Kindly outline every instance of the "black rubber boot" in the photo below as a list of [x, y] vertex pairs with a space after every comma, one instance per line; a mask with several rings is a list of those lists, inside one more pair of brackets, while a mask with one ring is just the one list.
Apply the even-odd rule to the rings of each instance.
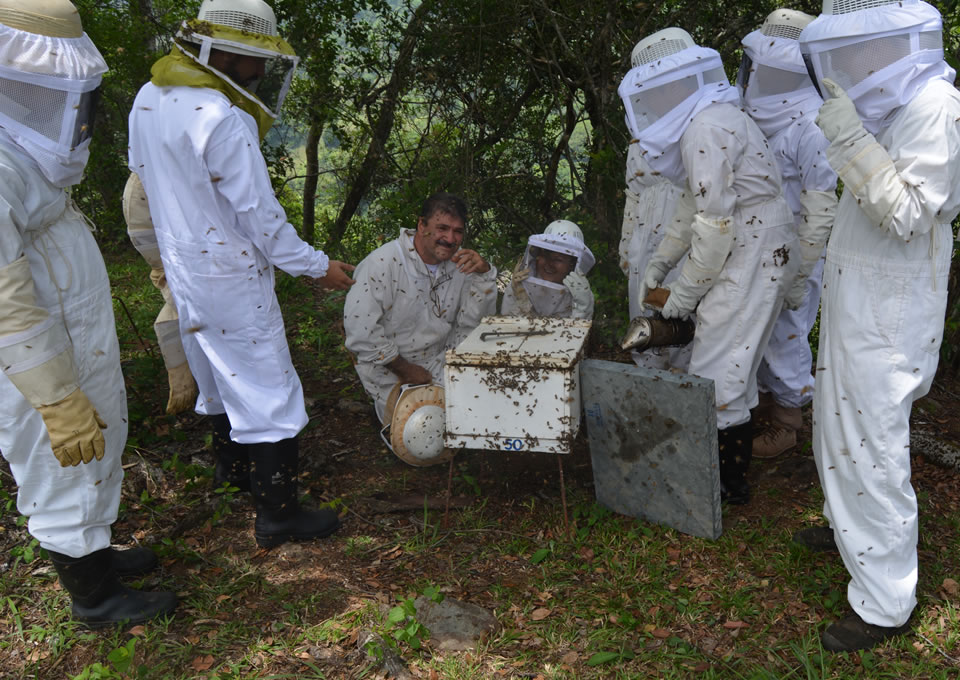
[[274, 547], [288, 541], [306, 540], [325, 537], [335, 532], [341, 525], [336, 512], [326, 509], [311, 511], [300, 508], [297, 498], [298, 441], [295, 437], [278, 442], [247, 445], [249, 452], [251, 489], [256, 503], [255, 538], [258, 545], [264, 548]]
[[151, 571], [157, 567], [158, 561], [156, 554], [150, 549], [141, 546], [122, 550], [110, 548], [114, 568], [118, 577], [129, 577], [142, 575]]
[[72, 558], [64, 554], [48, 551], [62, 585], [71, 595], [73, 618], [91, 628], [100, 628], [122, 623], [132, 625], [145, 622], [155, 617], [172, 613], [177, 605], [177, 596], [170, 591], [144, 592], [127, 588], [119, 582], [114, 565], [114, 559], [111, 549], [105, 548], [80, 558]]
[[721, 486], [721, 500], [733, 505], [744, 505], [750, 502], [750, 489], [745, 477], [752, 457], [753, 427], [752, 421], [718, 431], [718, 445]]
[[830, 625], [821, 635], [821, 641], [825, 649], [832, 652], [847, 652], [871, 648], [880, 644], [890, 638], [910, 632], [911, 626], [909, 621], [901, 626], [887, 627], [867, 623], [855, 612]]
[[820, 526], [818, 527], [810, 527], [797, 531], [793, 536], [793, 542], [802, 545], [811, 550], [817, 552], [838, 552], [838, 548], [835, 540], [833, 528], [826, 526]]
[[250, 466], [247, 446], [234, 442], [230, 437], [231, 426], [227, 414], [210, 415], [213, 424], [212, 445], [216, 461], [214, 476], [214, 487], [219, 488], [226, 482], [244, 492], [250, 492]]

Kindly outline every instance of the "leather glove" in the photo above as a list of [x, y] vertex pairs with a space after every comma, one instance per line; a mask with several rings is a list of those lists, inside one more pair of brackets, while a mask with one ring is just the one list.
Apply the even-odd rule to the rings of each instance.
[[668, 225], [663, 239], [650, 259], [644, 272], [639, 292], [639, 300], [641, 304], [652, 289], [661, 287], [666, 276], [689, 250], [694, 233], [692, 226], [696, 211], [695, 203], [689, 191], [684, 191], [677, 200], [672, 219]]
[[831, 144], [840, 145], [850, 144], [867, 134], [858, 115], [855, 105], [843, 89], [835, 82], [825, 77], [823, 84], [830, 96], [821, 107], [815, 121]]
[[523, 266], [523, 257], [516, 264], [512, 274], [511, 285], [515, 294], [519, 295], [521, 290], [525, 292], [522, 284], [529, 276], [531, 272], [529, 268]]
[[684, 319], [689, 317], [697, 307], [700, 297], [682, 288], [675, 290], [671, 289], [668, 298], [661, 311], [661, 316], [665, 319]]
[[838, 202], [835, 191], [824, 191], [804, 190], [800, 196], [802, 215], [798, 228], [798, 236], [801, 265], [785, 296], [784, 305], [787, 309], [795, 311], [801, 308], [807, 296], [807, 281], [823, 254], [824, 247], [831, 231]]
[[786, 294], [784, 300], [784, 306], [787, 310], [796, 311], [800, 309], [806, 297], [807, 291], [807, 283], [809, 276], [803, 277], [798, 273], [794, 278], [789, 289]]
[[577, 318], [592, 319], [594, 303], [594, 297], [587, 279], [584, 275], [574, 270], [569, 273], [563, 280], [563, 284], [571, 294], [573, 301], [573, 317]]
[[529, 277], [531, 272], [529, 268], [523, 266], [523, 258], [521, 257], [517, 262], [513, 270], [511, 282], [511, 287], [513, 294], [515, 306], [512, 315], [519, 316], [535, 316], [533, 305], [526, 290], [522, 284]]
[[35, 407], [43, 419], [48, 432], [53, 452], [62, 467], [75, 466], [81, 463], [88, 463], [95, 458], [99, 461], [103, 458], [105, 450], [105, 442], [101, 429], [106, 429], [107, 425], [101, 418], [85, 394], [79, 388], [57, 403]]
[[[844, 184], [844, 191], [852, 193], [856, 198], [859, 209], [875, 224], [904, 240], [914, 238], [916, 222], [898, 217], [898, 213], [911, 203], [910, 193], [887, 149], [878, 143], [873, 135], [863, 127], [852, 103], [839, 86], [826, 78], [823, 85], [836, 97], [825, 102], [817, 119], [817, 123], [831, 143], [826, 152], [828, 161]], [[824, 112], [828, 104], [832, 104], [831, 108]], [[827, 114], [822, 125], [823, 113]]]
[[198, 389], [187, 362], [167, 369], [169, 390], [168, 401], [166, 408], [166, 414], [174, 415], [189, 409], [196, 404]]
[[638, 295], [641, 305], [651, 291], [662, 286], [663, 281], [673, 266], [665, 261], [652, 258], [648, 264], [643, 276]]
[[667, 287], [672, 291], [662, 311], [663, 318], [685, 318], [695, 310], [701, 298], [707, 293], [721, 273], [732, 246], [734, 235], [729, 218], [712, 218], [697, 214], [694, 218], [692, 226], [694, 237], [691, 242], [690, 254], [682, 269], [679, 277]]

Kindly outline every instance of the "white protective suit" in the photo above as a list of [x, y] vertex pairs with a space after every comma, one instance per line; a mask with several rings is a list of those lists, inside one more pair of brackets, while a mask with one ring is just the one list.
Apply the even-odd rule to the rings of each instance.
[[[814, 122], [822, 101], [807, 73], [796, 40], [766, 35], [757, 29], [742, 40], [745, 52], [753, 61], [749, 88], [744, 95], [745, 109], [765, 135], [781, 172], [784, 195], [792, 211], [802, 236], [807, 224], [823, 240], [829, 233], [836, 207], [836, 175], [826, 159], [827, 140]], [[783, 308], [777, 318], [757, 374], [759, 389], [772, 394], [777, 403], [786, 407], [801, 407], [813, 399], [814, 380], [808, 334], [816, 320], [819, 309], [823, 258], [819, 255], [806, 282], [806, 294], [799, 309]], [[794, 251], [794, 256], [802, 259], [802, 248]]]
[[787, 288], [799, 267], [798, 257], [789, 257], [797, 242], [793, 214], [782, 195], [778, 165], [759, 128], [740, 108], [727, 103], [710, 105], [695, 116], [681, 138], [681, 153], [698, 214], [730, 217], [734, 236], [730, 253], [718, 278], [700, 300], [689, 372], [715, 381], [718, 429], [726, 429], [749, 421], [751, 409], [758, 403], [756, 373]]
[[344, 324], [347, 348], [357, 358], [356, 369], [365, 389], [374, 401], [377, 414], [382, 423], [386, 400], [399, 378], [384, 365], [400, 357], [429, 371], [435, 384], [442, 385], [445, 351], [454, 348], [479, 322], [482, 317], [496, 313], [496, 267], [483, 274], [461, 274], [452, 260], [441, 262], [434, 277], [414, 248], [414, 229], [403, 229], [398, 238], [381, 246], [361, 261], [354, 273], [355, 283], [348, 292], [344, 308]]
[[17, 501], [18, 511], [29, 519], [27, 527], [43, 548], [78, 558], [110, 546], [110, 525], [117, 519], [122, 479], [121, 456], [127, 437], [127, 407], [109, 283], [103, 260], [87, 221], [73, 205], [66, 191], [52, 184], [30, 157], [5, 137], [0, 142], [0, 269], [27, 257], [39, 306], [48, 311], [59, 340], [71, 344], [79, 385], [108, 427], [101, 431], [105, 439], [105, 454], [101, 460], [63, 468], [53, 453], [44, 420], [4, 373], [0, 372], [0, 448], [19, 486]]
[[135, 173], [131, 173], [125, 186], [123, 194], [123, 212], [131, 242], [151, 268], [150, 277], [152, 283], [162, 294], [164, 304], [154, 322], [154, 330], [168, 376], [170, 395], [167, 406], [167, 413], [176, 413], [194, 406], [197, 394], [195, 383], [190, 373], [179, 330], [179, 319], [175, 302], [166, 281], [156, 235], [149, 209], [149, 205], [141, 181]]
[[232, 426], [231, 439], [242, 444], [273, 442], [294, 437], [307, 423], [301, 384], [292, 364], [274, 288], [274, 265], [293, 275], [325, 276], [329, 259], [301, 240], [276, 199], [260, 148], [256, 120], [215, 90], [199, 87], [159, 87], [149, 82], [139, 91], [130, 115], [130, 168], [141, 178], [148, 197], [168, 285], [177, 303], [184, 351], [199, 390], [196, 412], [210, 415], [226, 413]]
[[[960, 98], [952, 84], [954, 73], [942, 60], [942, 49], [931, 48], [901, 60], [873, 74], [878, 79], [847, 90], [869, 134], [845, 125], [840, 143], [830, 144], [827, 157], [845, 185], [826, 253], [814, 411], [814, 452], [825, 497], [824, 510], [851, 579], [847, 596], [854, 611], [867, 623], [888, 627], [904, 625], [916, 604], [918, 519], [917, 500], [911, 485], [909, 419], [913, 402], [927, 393], [936, 369], [944, 325], [948, 275], [953, 247], [951, 223], [960, 211]], [[927, 4], [903, 2], [839, 17], [823, 15], [803, 32], [801, 43], [823, 36], [824, 30], [850, 19], [853, 28], [845, 33], [858, 39], [898, 26], [914, 27], [923, 22], [932, 42], [940, 42], [939, 14]], [[886, 115], [871, 105], [870, 94], [895, 98]], [[917, 62], [931, 65], [918, 83]], [[864, 103], [856, 94], [867, 91]]]
[[[620, 249], [621, 267], [628, 279], [629, 312], [630, 318], [653, 315], [655, 311], [645, 307], [640, 298], [640, 290], [648, 262], [662, 240], [671, 220], [682, 216], [675, 216], [678, 203], [684, 195], [684, 188], [652, 169], [644, 160], [640, 146], [632, 142], [628, 148], [626, 167], [626, 182], [624, 212]], [[690, 347], [653, 347], [640, 352], [631, 352], [636, 365], [664, 370], [672, 368], [685, 371], [689, 363]], [[676, 279], [685, 259], [666, 275], [663, 283], [668, 284]]]

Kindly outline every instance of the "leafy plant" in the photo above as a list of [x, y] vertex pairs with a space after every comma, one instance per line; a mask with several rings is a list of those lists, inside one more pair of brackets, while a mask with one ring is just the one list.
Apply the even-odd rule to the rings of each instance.
[[72, 680], [121, 680], [127, 676], [134, 657], [136, 638], [131, 638], [126, 644], [113, 650], [107, 656], [110, 665], [106, 666], [98, 662], [85, 667], [78, 675], [73, 676]]
[[[391, 641], [399, 648], [405, 645], [414, 650], [419, 650], [422, 646], [423, 641], [429, 638], [429, 630], [416, 619], [415, 598], [406, 598], [388, 612], [386, 631], [383, 639]], [[435, 586], [427, 586], [422, 594], [431, 601], [438, 603], [442, 601], [444, 596]]]

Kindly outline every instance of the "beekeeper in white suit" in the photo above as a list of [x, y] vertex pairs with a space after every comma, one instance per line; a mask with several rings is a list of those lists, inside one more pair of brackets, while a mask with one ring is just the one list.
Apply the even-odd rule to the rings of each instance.
[[739, 107], [739, 94], [728, 82], [718, 53], [695, 45], [687, 32], [671, 27], [645, 38], [639, 53], [640, 65], [629, 72], [619, 87], [632, 130], [653, 169], [690, 188], [696, 207], [691, 222], [673, 221], [647, 267], [639, 293], [642, 300], [648, 291], [663, 284], [667, 274], [689, 249], [689, 255], [677, 279], [669, 285], [670, 294], [661, 312], [667, 319], [697, 315], [689, 373], [714, 380], [716, 393], [721, 493], [726, 502], [743, 504], [750, 500], [746, 474], [752, 451], [751, 408], [757, 404], [756, 371], [785, 293], [799, 266], [798, 258], [788, 256], [797, 243], [792, 213], [782, 195], [779, 170], [760, 129]]
[[[649, 166], [646, 156], [637, 139], [632, 139], [627, 150], [625, 178], [625, 201], [619, 252], [621, 269], [628, 278], [628, 302], [630, 318], [654, 315], [655, 311], [646, 307], [639, 295], [646, 266], [662, 240], [672, 219], [692, 220], [692, 198], [685, 194], [685, 183], [679, 183]], [[672, 368], [685, 371], [689, 361], [689, 346], [683, 348], [667, 347], [655, 347], [632, 352], [632, 359], [640, 366], [668, 370]], [[639, 42], [631, 52], [631, 68], [641, 65], [640, 56], [645, 46]], [[679, 274], [679, 267], [667, 273], [664, 284], [671, 283]], [[685, 208], [687, 215], [675, 215], [678, 207]]]
[[161, 293], [164, 303], [154, 322], [154, 330], [168, 376], [168, 398], [166, 409], [167, 414], [176, 414], [193, 407], [196, 401], [198, 390], [187, 361], [179, 331], [179, 318], [171, 291], [167, 284], [156, 234], [149, 211], [149, 203], [141, 181], [135, 173], [131, 173], [125, 186], [122, 199], [124, 217], [131, 242], [151, 268], [150, 275], [151, 282]]
[[798, 535], [799, 541], [814, 545], [834, 539], [851, 578], [847, 594], [853, 613], [828, 627], [821, 636], [825, 648], [836, 651], [866, 648], [907, 630], [916, 603], [918, 519], [917, 499], [910, 483], [909, 418], [913, 401], [928, 392], [937, 366], [947, 299], [947, 280], [953, 246], [951, 223], [960, 211], [960, 97], [953, 84], [955, 73], [943, 60], [941, 15], [934, 7], [916, 0], [899, 0], [877, 7], [875, 0], [838, 3], [826, 1], [823, 14], [804, 29], [799, 43], [825, 98], [816, 121], [831, 144], [826, 153], [844, 186], [826, 253], [814, 410], [814, 452], [825, 497], [824, 514], [833, 530], [814, 528]]
[[[626, 182], [624, 212], [619, 250], [621, 269], [628, 278], [628, 302], [630, 318], [656, 315], [657, 311], [644, 305], [640, 297], [643, 278], [648, 263], [669, 229], [672, 220], [681, 220], [688, 224], [692, 219], [694, 207], [692, 197], [684, 185], [680, 185], [650, 167], [638, 142], [634, 139], [628, 148], [626, 167]], [[683, 347], [652, 347], [642, 351], [633, 351], [631, 355], [636, 365], [663, 370], [687, 370], [691, 349], [688, 345]], [[679, 276], [682, 260], [665, 275], [664, 286], [671, 283]]]
[[595, 263], [594, 255], [585, 244], [583, 235], [578, 225], [568, 220], [555, 220], [549, 224], [542, 234], [530, 235], [525, 253], [518, 262], [501, 304], [501, 315], [514, 316], [569, 318], [592, 320], [594, 308], [594, 297], [586, 276]]
[[215, 428], [229, 433], [226, 445], [217, 448], [219, 480], [252, 490], [256, 504], [255, 539], [262, 548], [288, 541], [325, 537], [340, 527], [333, 510], [306, 511], [297, 504], [298, 433], [307, 423], [301, 384], [292, 364], [274, 288], [274, 266], [294, 275], [310, 275], [327, 287], [344, 289], [351, 285], [350, 266], [332, 260], [300, 239], [275, 197], [259, 144], [274, 120], [288, 90], [297, 59], [289, 45], [277, 35], [274, 11], [261, 0], [204, 0], [197, 18], [183, 23], [170, 53], [152, 65], [152, 80], [140, 89], [130, 115], [129, 168], [139, 176], [146, 192], [167, 282], [176, 302], [184, 351], [199, 391], [197, 412], [213, 416]]
[[151, 569], [157, 560], [148, 548], [112, 551], [110, 526], [117, 518], [123, 474], [120, 461], [127, 434], [127, 409], [107, 273], [88, 221], [74, 205], [66, 188], [79, 183], [88, 158], [96, 90], [108, 66], [82, 28], [79, 15], [69, 0], [0, 0], [0, 349], [0, 448], [18, 484], [18, 510], [29, 519], [28, 530], [49, 553], [64, 588], [71, 594], [73, 617], [94, 628], [124, 621], [136, 623], [176, 608], [174, 593], [142, 593], [125, 588], [117, 578]]
[[481, 318], [496, 312], [496, 270], [476, 251], [462, 247], [467, 216], [466, 205], [459, 197], [440, 191], [427, 198], [422, 205], [416, 229], [402, 229], [399, 237], [374, 250], [356, 268], [356, 284], [348, 293], [344, 307], [345, 345], [355, 357], [357, 373], [368, 395], [373, 399], [378, 418], [384, 423], [387, 398], [397, 383], [419, 385], [433, 383], [442, 386], [445, 351], [453, 348], [477, 326]]
[[764, 353], [757, 375], [762, 416], [754, 437], [753, 456], [760, 458], [773, 458], [797, 444], [797, 431], [802, 427], [801, 408], [813, 400], [814, 379], [808, 335], [816, 320], [819, 309], [824, 247], [836, 212], [836, 175], [826, 159], [825, 152], [828, 142], [814, 121], [822, 101], [806, 70], [797, 40], [801, 30], [815, 18], [796, 10], [778, 9], [768, 15], [761, 28], [742, 38], [743, 57], [738, 79], [745, 110], [763, 131], [780, 168], [785, 196], [795, 217], [801, 246], [792, 255], [800, 260], [800, 268], [789, 289]]

